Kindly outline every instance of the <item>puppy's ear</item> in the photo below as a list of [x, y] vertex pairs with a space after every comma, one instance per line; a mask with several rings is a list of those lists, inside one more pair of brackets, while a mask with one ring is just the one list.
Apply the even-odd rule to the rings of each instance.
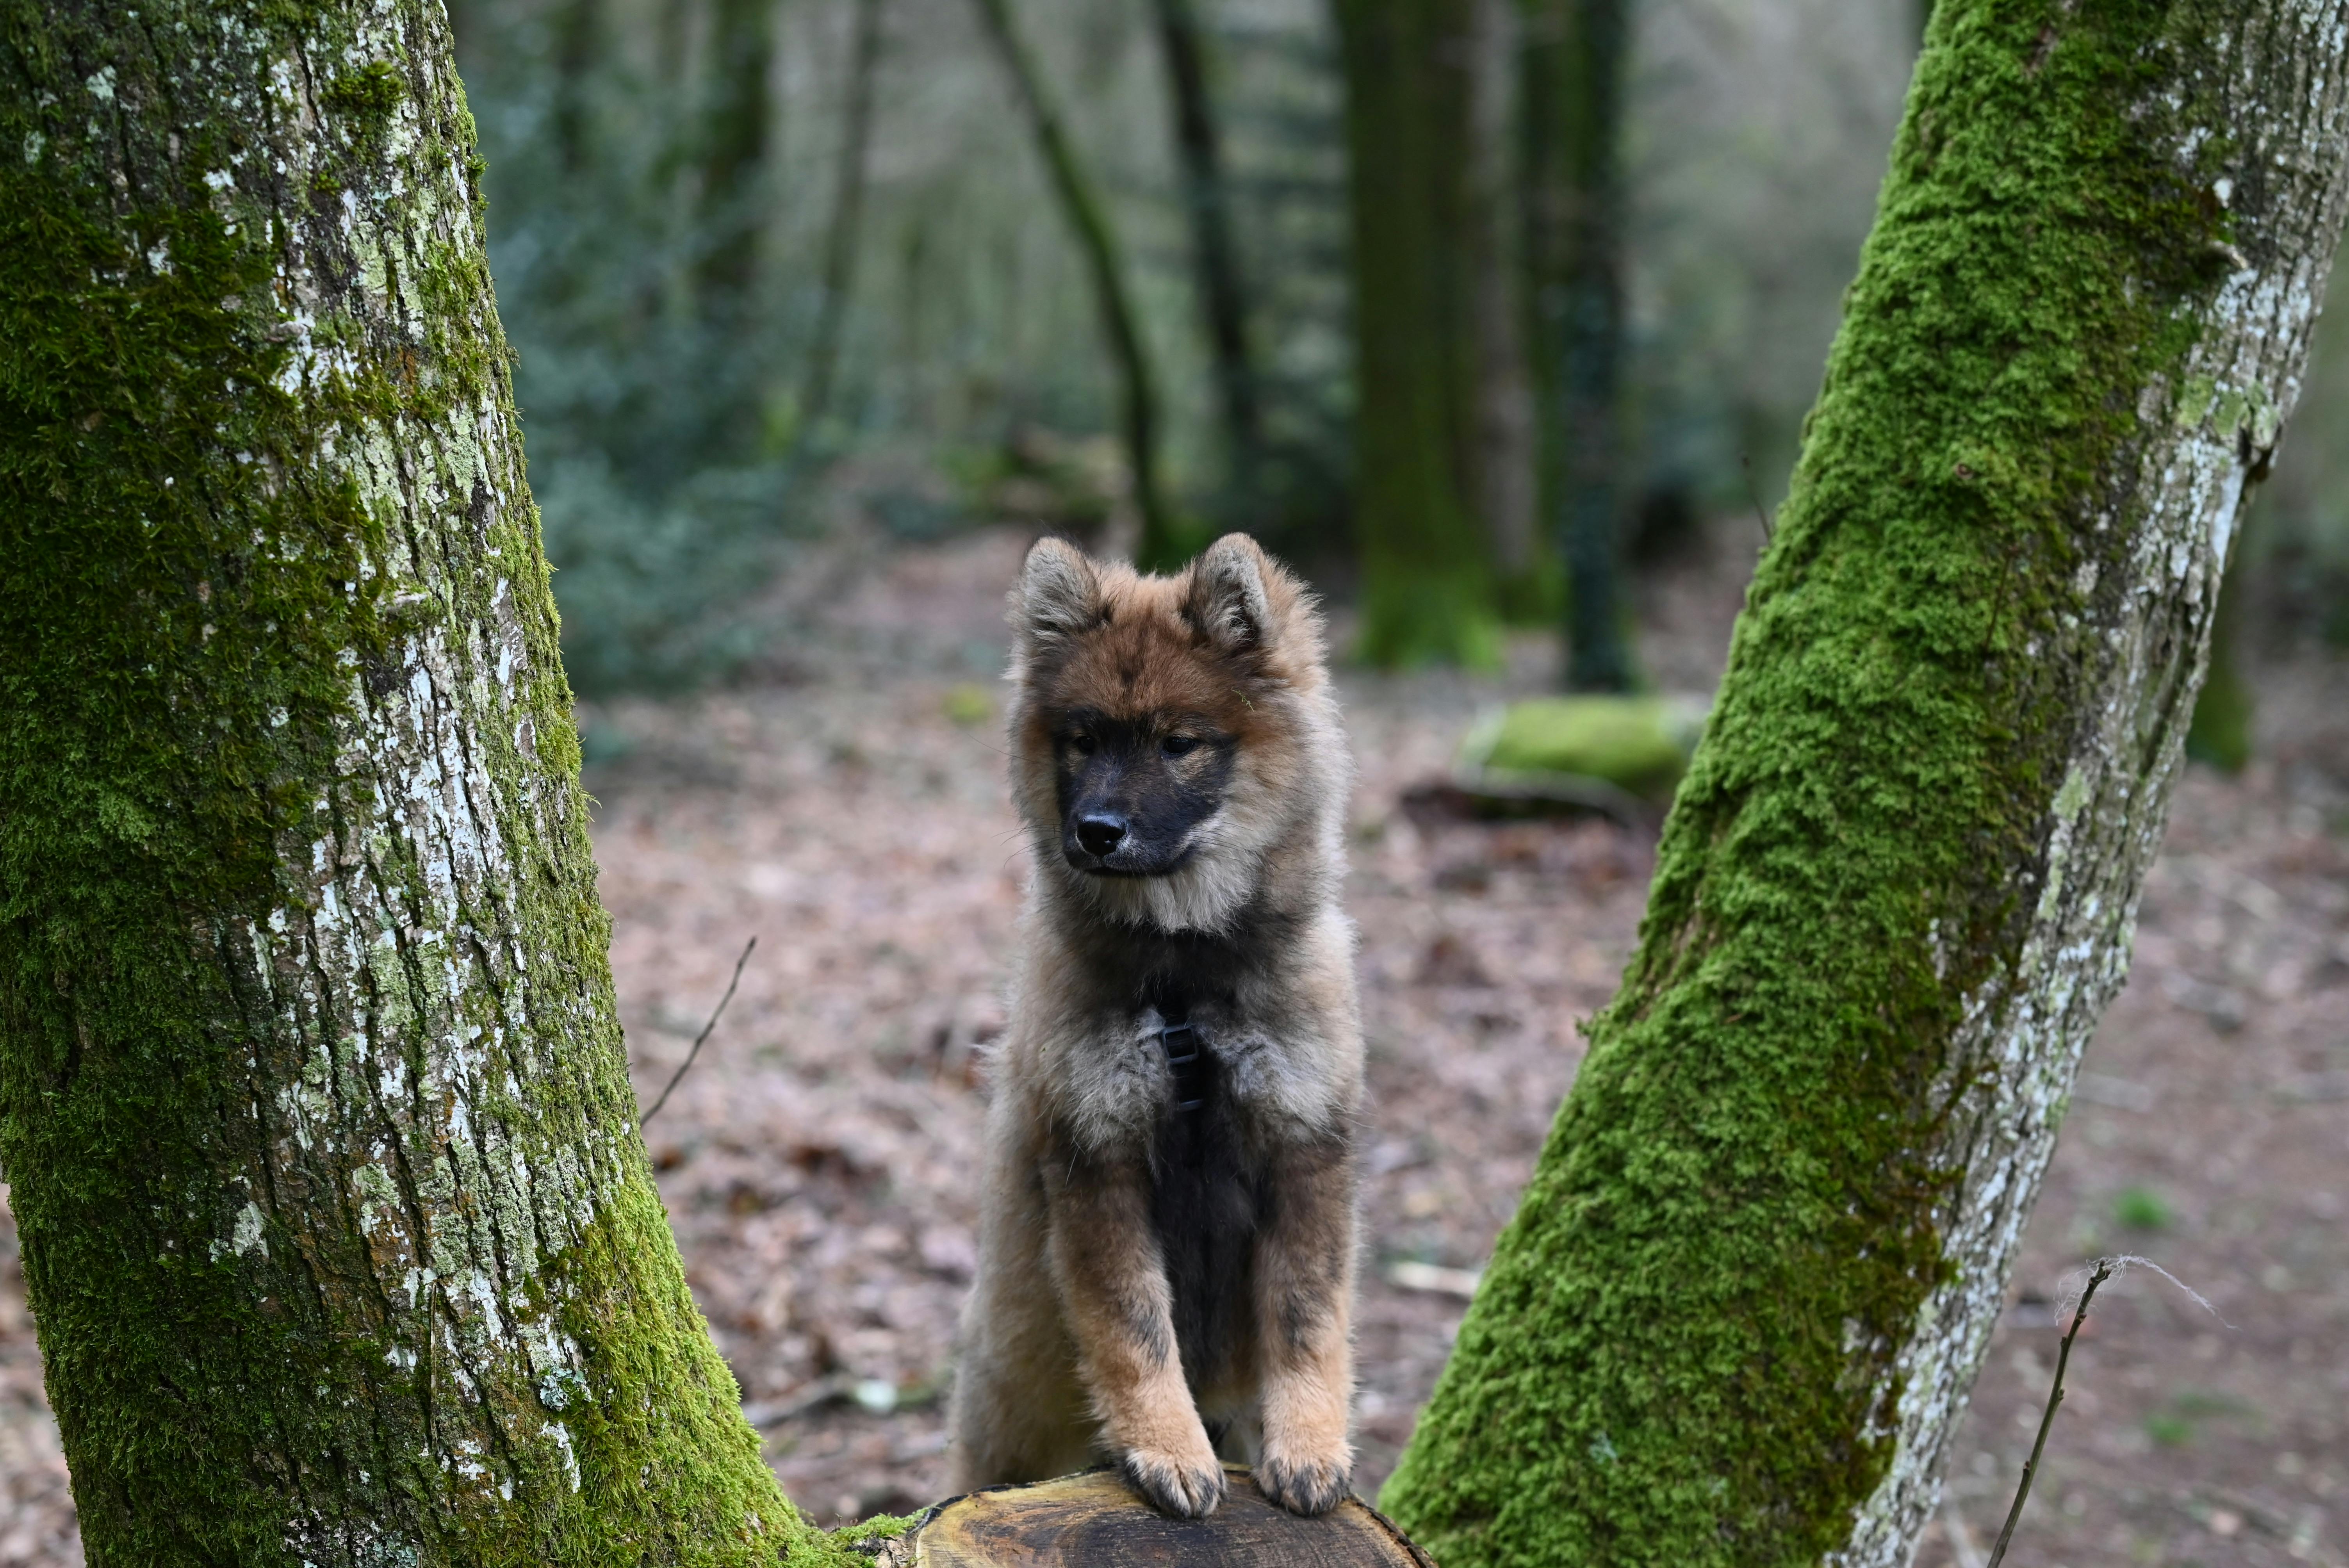
[[1048, 537], [1037, 541], [1026, 558], [1019, 581], [1011, 596], [1010, 620], [1018, 635], [1030, 645], [1046, 645], [1081, 631], [1099, 618], [1100, 577], [1092, 564], [1080, 551], [1064, 540]]
[[1184, 614], [1214, 645], [1229, 653], [1260, 650], [1274, 641], [1278, 632], [1268, 594], [1267, 577], [1271, 566], [1258, 545], [1247, 535], [1233, 532], [1217, 541], [1193, 562]]

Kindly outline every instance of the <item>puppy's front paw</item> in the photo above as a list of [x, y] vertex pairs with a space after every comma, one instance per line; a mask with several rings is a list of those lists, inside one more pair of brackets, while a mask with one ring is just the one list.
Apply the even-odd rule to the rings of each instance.
[[1199, 1519], [1213, 1513], [1225, 1496], [1226, 1480], [1219, 1460], [1206, 1444], [1203, 1431], [1197, 1454], [1179, 1455], [1154, 1449], [1133, 1449], [1126, 1454], [1121, 1467], [1126, 1482], [1160, 1511], [1176, 1518]]
[[1254, 1470], [1258, 1487], [1271, 1501], [1296, 1514], [1313, 1518], [1329, 1511], [1348, 1495], [1350, 1480], [1350, 1456], [1342, 1449], [1333, 1455], [1311, 1458], [1269, 1452]]

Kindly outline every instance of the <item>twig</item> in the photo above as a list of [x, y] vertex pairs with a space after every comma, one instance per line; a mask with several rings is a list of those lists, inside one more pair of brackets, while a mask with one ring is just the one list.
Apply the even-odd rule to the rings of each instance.
[[[2163, 1267], [2148, 1258], [2135, 1254], [2115, 1254], [2097, 1261], [2097, 1265], [2108, 1268], [2112, 1277], [2117, 1277], [2137, 1267], [2147, 1268], [2160, 1275], [2226, 1328], [2232, 1330], [2234, 1326], [2228, 1322], [2209, 1299]], [[2056, 1306], [2059, 1320], [2072, 1299], [2068, 1294]]]
[[747, 943], [735, 966], [728, 987], [707, 1023], [695, 1039], [684, 1061], [676, 1071], [653, 1105], [640, 1119], [639, 1130], [657, 1116], [678, 1084], [694, 1064], [699, 1051], [715, 1028], [736, 991], [740, 976], [758, 939], [755, 934]]
[[2087, 1317], [2089, 1307], [2097, 1288], [2113, 1274], [2119, 1261], [2112, 1257], [2096, 1260], [2061, 1345], [2051, 1388], [2030, 1457], [2023, 1467], [2017, 1491], [1988, 1561], [1987, 1568], [1999, 1568], [2030, 1491], [2038, 1469], [2054, 1417], [2064, 1398], [2064, 1378], [2073, 1345]]
[[763, 1430], [852, 1396], [855, 1380], [843, 1374], [833, 1374], [802, 1386], [792, 1396], [780, 1400], [744, 1405], [744, 1417], [752, 1427]]
[[1749, 453], [1740, 452], [1741, 469], [1748, 492], [1765, 542], [1765, 547], [1774, 542], [1774, 528], [1760, 496], [1754, 476]]

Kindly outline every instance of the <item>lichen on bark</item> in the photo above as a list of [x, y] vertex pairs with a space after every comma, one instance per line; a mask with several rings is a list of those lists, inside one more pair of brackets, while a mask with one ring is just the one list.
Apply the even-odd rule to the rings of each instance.
[[2347, 7], [2339, 0], [1943, 0], [1933, 26], [1793, 488], [1739, 622], [1722, 692], [1666, 830], [1640, 945], [1461, 1332], [1450, 1366], [1382, 1501], [1447, 1568], [1507, 1563], [1904, 1563], [1936, 1500], [1941, 1451], [1980, 1361], [2083, 1046], [2124, 972], [2137, 893], [2158, 841], [2236, 516], [2291, 407], [2343, 213]]
[[482, 249], [475, 144], [435, 0], [311, 5], [0, 3], [0, 1140], [48, 1378], [92, 1563], [750, 1563], [840, 1557], [781, 1498], [692, 1303], [647, 1168], [620, 1046], [552, 601]]

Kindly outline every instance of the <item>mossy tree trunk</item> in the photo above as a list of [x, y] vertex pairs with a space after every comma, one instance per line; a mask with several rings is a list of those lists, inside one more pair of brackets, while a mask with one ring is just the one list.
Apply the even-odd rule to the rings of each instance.
[[1526, 0], [1522, 52], [1526, 256], [1540, 410], [1545, 501], [1567, 576], [1566, 683], [1574, 689], [1621, 692], [1630, 685], [1632, 670], [1619, 592], [1620, 514], [1623, 196], [1619, 170], [1624, 67], [1629, 41], [1628, 0]]
[[1361, 574], [1361, 655], [1375, 665], [1496, 662], [1498, 613], [1488, 541], [1477, 517], [1468, 463], [1473, 449], [1475, 351], [1469, 256], [1470, 141], [1475, 0], [1339, 0], [1337, 9], [1347, 95], [1357, 385], [1355, 524]]
[[1012, 9], [1012, 0], [978, 0], [982, 21], [1012, 80], [1041, 155], [1050, 185], [1084, 257], [1120, 387], [1121, 426], [1142, 530], [1135, 560], [1146, 569], [1178, 565], [1190, 544], [1163, 489], [1157, 463], [1159, 406], [1156, 371], [1139, 313], [1128, 286], [1124, 257], [1107, 207], [1065, 125], [1063, 117]]
[[692, 1303], [648, 1169], [620, 1045], [555, 623], [482, 248], [475, 147], [438, 3], [6, 0], [0, 16], [0, 1152], [86, 1543], [92, 1563], [768, 1563], [833, 1555], [779, 1492]]
[[2349, 191], [2349, 5], [2343, 0], [1941, 0], [1795, 481], [1738, 625], [1722, 692], [1667, 827], [1640, 941], [1384, 1501], [1445, 1565], [1903, 1563], [1936, 1503], [1943, 1451], [1981, 1360], [2085, 1041], [2123, 976], [2138, 889], [2160, 839], [2235, 524], [2292, 403]]

